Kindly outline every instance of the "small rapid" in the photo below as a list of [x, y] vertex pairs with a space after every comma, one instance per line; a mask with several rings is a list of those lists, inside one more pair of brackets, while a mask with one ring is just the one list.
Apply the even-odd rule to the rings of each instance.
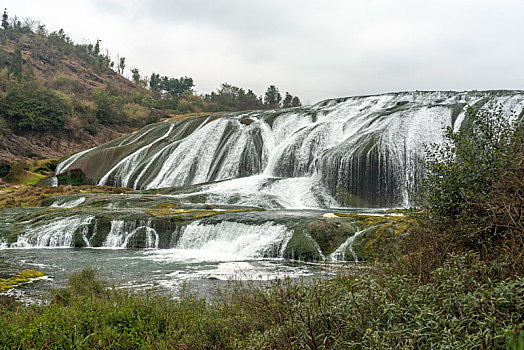
[[293, 233], [286, 226], [272, 223], [265, 223], [258, 225], [250, 225], [242, 223], [226, 221], [223, 221], [216, 224], [208, 224], [196, 222], [187, 226], [174, 249], [188, 251], [193, 253], [195, 257], [199, 257], [209, 261], [224, 260], [226, 261], [250, 258], [282, 258], [287, 244]]

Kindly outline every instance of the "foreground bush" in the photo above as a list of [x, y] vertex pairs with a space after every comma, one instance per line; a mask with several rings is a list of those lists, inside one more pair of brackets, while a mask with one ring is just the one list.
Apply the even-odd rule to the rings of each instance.
[[410, 349], [426, 348], [473, 349], [504, 348], [507, 338], [507, 330], [515, 329], [524, 319], [524, 278], [497, 282], [487, 277], [486, 270], [496, 270], [505, 267], [495, 264], [488, 266], [479, 262], [475, 256], [459, 256], [435, 271], [433, 282], [421, 285], [411, 278], [383, 270], [378, 270], [356, 276], [340, 275], [331, 281], [317, 281], [309, 284], [295, 283], [288, 280], [275, 281], [268, 286], [258, 286], [243, 282], [234, 282], [227, 288], [219, 292], [215, 300], [209, 303], [202, 299], [186, 295], [176, 301], [159, 295], [137, 294], [115, 289], [105, 289], [104, 284], [96, 279], [92, 270], [83, 271], [72, 276], [67, 288], [55, 292], [53, 300], [49, 305], [28, 307], [17, 305], [0, 309], [0, 347], [5, 348], [30, 348], [87, 349], [100, 348], [123, 349], [176, 349], [279, 349], [284, 348], [341, 349], [395, 348]]
[[414, 215], [416, 226], [411, 236], [406, 238], [404, 250], [410, 258], [406, 259], [411, 267], [410, 273], [418, 274], [421, 281], [427, 280], [432, 270], [442, 265], [450, 254], [457, 254], [469, 251], [477, 252], [483, 260], [495, 260], [504, 258], [510, 263], [503, 272], [505, 277], [524, 274], [524, 222], [523, 218], [524, 198], [524, 131], [522, 117], [515, 117], [512, 123], [505, 117], [501, 107], [489, 106], [477, 111], [470, 108], [467, 114], [467, 125], [457, 132], [448, 127], [444, 145], [434, 145], [428, 147], [426, 156], [427, 174], [418, 198], [420, 211]]

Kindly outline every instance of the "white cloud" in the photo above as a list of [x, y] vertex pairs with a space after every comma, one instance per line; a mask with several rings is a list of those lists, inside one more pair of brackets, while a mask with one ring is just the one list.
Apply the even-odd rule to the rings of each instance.
[[147, 75], [153, 71], [170, 76], [190, 76], [195, 79], [198, 91], [214, 90], [224, 81], [251, 89], [261, 95], [269, 84], [275, 84], [282, 90], [297, 94], [305, 101], [314, 102], [324, 98], [402, 90], [445, 89], [483, 89], [522, 88], [524, 72], [521, 62], [524, 52], [522, 42], [524, 3], [516, 0], [457, 0], [453, 1], [377, 0], [360, 1], [352, 0], [263, 0], [201, 0], [183, 1], [161, 0], [101, 1], [28, 0], [10, 1], [5, 5], [10, 13], [40, 19], [53, 29], [64, 28], [75, 40], [100, 38], [111, 53], [127, 57], [128, 67], [137, 67]]

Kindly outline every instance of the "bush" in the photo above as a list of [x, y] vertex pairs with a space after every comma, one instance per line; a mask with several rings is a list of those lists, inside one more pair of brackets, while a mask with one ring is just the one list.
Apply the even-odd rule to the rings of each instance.
[[496, 282], [486, 277], [486, 270], [496, 270], [502, 267], [497, 264], [486, 265], [474, 255], [451, 256], [445, 265], [433, 272], [433, 282], [422, 286], [409, 276], [401, 276], [388, 269], [369, 269], [365, 273], [341, 274], [331, 280], [316, 280], [309, 282], [296, 282], [286, 279], [260, 285], [248, 282], [233, 282], [210, 302], [182, 293], [178, 301], [162, 296], [106, 288], [106, 284], [96, 279], [96, 270], [86, 269], [72, 275], [66, 288], [55, 292], [54, 302], [47, 305], [21, 306], [0, 310], [0, 348], [75, 348], [96, 349], [105, 348], [170, 349], [174, 348], [193, 349], [395, 349], [441, 348], [445, 349], [502, 348], [506, 342], [513, 341], [524, 312], [524, 278]]
[[92, 125], [93, 124], [89, 124], [85, 126], [84, 129], [86, 131], [91, 135], [95, 135], [97, 134], [97, 130], [96, 126]]
[[69, 103], [60, 94], [55, 91], [35, 86], [12, 86], [9, 90], [5, 98], [0, 105], [0, 109], [2, 113], [11, 123], [14, 130], [51, 130], [62, 129], [66, 118], [71, 110]]
[[115, 124], [120, 122], [119, 109], [120, 105], [120, 101], [118, 97], [113, 95], [108, 91], [103, 89], [94, 90], [91, 94], [92, 99], [96, 105], [95, 115], [99, 122], [103, 124]]
[[522, 119], [514, 118], [515, 122], [510, 122], [504, 115], [501, 107], [489, 106], [476, 112], [470, 108], [467, 112], [467, 126], [457, 132], [448, 127], [446, 134], [446, 142], [443, 146], [433, 145], [427, 148], [427, 174], [420, 193], [420, 207], [422, 211], [415, 216], [418, 228], [413, 231], [413, 235], [406, 242], [406, 250], [412, 256], [408, 261], [423, 279], [428, 277], [431, 270], [441, 265], [450, 253], [471, 251], [478, 252], [484, 260], [496, 259], [503, 254], [514, 263], [514, 268], [506, 270], [507, 275], [524, 273], [524, 252], [522, 210], [524, 206], [524, 160], [522, 126]]

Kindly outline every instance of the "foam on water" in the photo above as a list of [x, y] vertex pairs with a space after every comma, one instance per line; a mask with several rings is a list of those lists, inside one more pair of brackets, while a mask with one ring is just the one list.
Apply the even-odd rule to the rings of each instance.
[[177, 244], [176, 249], [183, 250], [190, 254], [194, 254], [195, 258], [205, 261], [228, 261], [248, 258], [277, 257], [281, 257], [289, 240], [292, 235], [292, 231], [288, 230], [286, 226], [269, 222], [257, 225], [251, 225], [235, 222], [223, 221], [216, 224], [206, 224], [198, 222], [193, 222], [186, 227]]

